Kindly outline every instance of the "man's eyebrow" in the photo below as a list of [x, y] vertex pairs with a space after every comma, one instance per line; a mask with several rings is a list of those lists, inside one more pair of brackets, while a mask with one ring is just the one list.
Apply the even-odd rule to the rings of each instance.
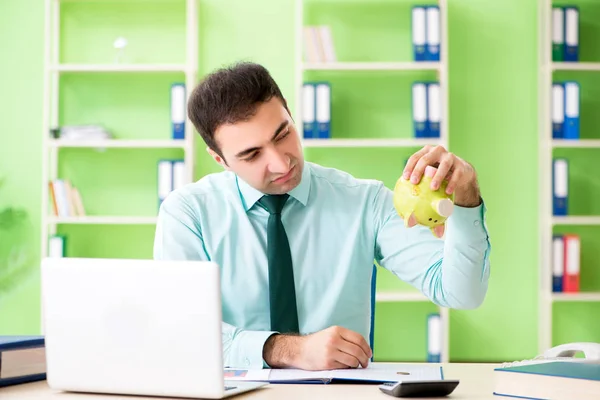
[[[286, 120], [280, 124], [274, 133], [271, 140], [273, 140], [288, 126], [289, 122], [289, 121]], [[243, 157], [255, 151], [260, 149], [260, 147], [253, 147], [241, 151], [236, 154], [236, 157], [239, 158]]]

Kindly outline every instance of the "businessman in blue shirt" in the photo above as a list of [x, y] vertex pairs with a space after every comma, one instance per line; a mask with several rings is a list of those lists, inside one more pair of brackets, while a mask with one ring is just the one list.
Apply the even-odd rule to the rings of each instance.
[[483, 302], [488, 287], [490, 242], [485, 224], [485, 208], [478, 187], [476, 173], [470, 164], [440, 146], [426, 146], [412, 155], [402, 172], [414, 182], [419, 182], [427, 165], [438, 167], [431, 185], [438, 188], [443, 179], [448, 179], [448, 191], [455, 194], [455, 207], [444, 228], [433, 233], [410, 218], [408, 228], [394, 209], [391, 190], [378, 181], [358, 179], [343, 171], [324, 167], [304, 160], [300, 137], [284, 96], [266, 69], [254, 63], [239, 63], [213, 72], [194, 88], [188, 102], [188, 116], [205, 141], [209, 154], [225, 171], [209, 175], [170, 194], [160, 207], [154, 246], [154, 258], [166, 260], [212, 260], [221, 267], [223, 357], [225, 366], [251, 368], [295, 368], [314, 370], [367, 366], [372, 352], [366, 340], [370, 333], [370, 287], [374, 260], [401, 279], [415, 287], [437, 305], [460, 309], [474, 309]]

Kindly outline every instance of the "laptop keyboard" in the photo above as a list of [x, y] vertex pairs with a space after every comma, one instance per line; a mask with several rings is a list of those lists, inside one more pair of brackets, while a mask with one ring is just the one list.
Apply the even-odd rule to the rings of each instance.
[[235, 386], [224, 386], [225, 390], [225, 391], [230, 390], [237, 389], [237, 387]]

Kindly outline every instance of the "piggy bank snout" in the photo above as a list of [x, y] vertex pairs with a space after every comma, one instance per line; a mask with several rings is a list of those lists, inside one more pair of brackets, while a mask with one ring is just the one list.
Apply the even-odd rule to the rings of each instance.
[[452, 214], [454, 205], [452, 201], [450, 199], [444, 198], [445, 199], [440, 199], [432, 201], [432, 206], [436, 213], [445, 218], [449, 217]]

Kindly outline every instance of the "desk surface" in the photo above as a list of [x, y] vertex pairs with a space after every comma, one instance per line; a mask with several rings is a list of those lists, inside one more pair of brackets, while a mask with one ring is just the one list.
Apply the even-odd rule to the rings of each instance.
[[[318, 385], [271, 384], [261, 388], [247, 393], [234, 396], [229, 398], [236, 400], [259, 399], [317, 399], [340, 398], [345, 400], [356, 399], [390, 399], [394, 398], [381, 392], [376, 385], [348, 385], [340, 384]], [[493, 395], [493, 370], [498, 364], [451, 364], [442, 364], [445, 379], [459, 379], [460, 383], [448, 399], [499, 399]], [[45, 380], [37, 382], [0, 388], [0, 399], [5, 400], [38, 400], [43, 399], [66, 400], [158, 400], [167, 398], [152, 397], [70, 393], [55, 391], [49, 388]]]

